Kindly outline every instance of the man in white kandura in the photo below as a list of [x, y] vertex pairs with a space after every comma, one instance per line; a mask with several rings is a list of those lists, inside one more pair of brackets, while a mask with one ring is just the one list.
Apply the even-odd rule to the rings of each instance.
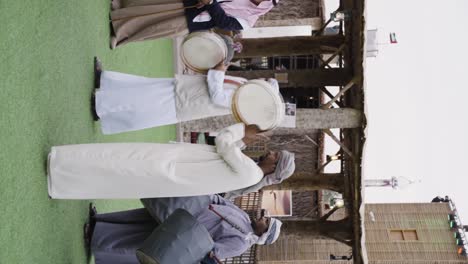
[[[100, 87], [95, 94], [95, 103], [96, 119], [100, 119], [103, 134], [112, 134], [149, 128], [215, 116], [227, 115], [231, 114], [231, 102], [233, 94], [237, 88], [248, 80], [239, 77], [225, 76], [227, 66], [222, 63], [215, 68], [210, 70], [207, 75], [177, 75], [173, 78], [150, 78], [110, 71], [102, 71], [99, 61], [95, 58], [95, 69], [96, 87]], [[269, 79], [272, 88], [279, 94], [278, 82], [274, 79]]]
[[263, 177], [275, 171], [279, 156], [274, 152], [258, 164], [240, 151], [242, 147], [255, 141], [256, 134], [260, 132], [258, 126], [239, 123], [222, 130], [216, 138], [216, 146], [197, 144], [120, 143], [88, 144], [60, 146], [52, 147], [48, 162], [48, 190], [50, 198], [63, 199], [135, 198], [192, 196], [226, 192], [243, 188], [257, 184]]

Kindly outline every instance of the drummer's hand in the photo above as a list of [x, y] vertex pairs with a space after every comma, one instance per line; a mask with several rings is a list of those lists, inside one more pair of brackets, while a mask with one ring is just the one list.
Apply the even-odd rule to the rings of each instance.
[[194, 6], [198, 9], [202, 8], [206, 5], [204, 4], [200, 1]]
[[261, 131], [259, 127], [256, 125], [246, 125], [245, 128], [245, 132], [244, 136], [243, 141], [246, 145], [249, 145], [257, 141], [257, 134]]
[[199, 2], [196, 7], [198, 8], [202, 8], [203, 6], [212, 4], [212, 1], [214, 0], [199, 0]]
[[226, 62], [222, 61], [213, 68], [215, 70], [226, 72], [226, 71], [230, 65], [230, 63], [226, 64], [224, 63]]

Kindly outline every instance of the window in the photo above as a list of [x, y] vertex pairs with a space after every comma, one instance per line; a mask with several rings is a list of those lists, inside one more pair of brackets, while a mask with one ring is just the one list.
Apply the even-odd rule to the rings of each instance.
[[414, 228], [413, 230], [409, 229], [411, 230], [389, 230], [389, 234], [390, 240], [395, 241], [415, 241], [419, 240], [417, 232]]
[[402, 241], [404, 240], [403, 231], [401, 230], [390, 230], [390, 240], [395, 241]]

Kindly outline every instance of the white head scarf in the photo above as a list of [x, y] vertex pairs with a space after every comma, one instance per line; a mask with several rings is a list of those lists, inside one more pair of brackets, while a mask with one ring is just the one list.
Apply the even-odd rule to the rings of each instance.
[[281, 230], [282, 222], [279, 220], [274, 218], [270, 218], [270, 223], [267, 231], [263, 234], [259, 238], [256, 243], [256, 244], [263, 245], [269, 245], [275, 242], [278, 238], [280, 234]]
[[253, 192], [255, 192], [266, 186], [280, 183], [291, 176], [294, 172], [295, 168], [295, 154], [285, 150], [281, 150], [279, 154], [279, 160], [273, 173], [264, 176], [261, 181], [254, 185], [245, 188], [232, 191], [229, 192], [223, 197], [227, 199], [231, 199]]
[[247, 240], [250, 245], [257, 244], [259, 240], [259, 237], [252, 232], [249, 232], [245, 238], [245, 240]]
[[274, 172], [265, 176], [264, 177], [261, 181], [261, 182], [265, 182], [265, 186], [269, 185], [278, 184], [288, 178], [294, 173], [295, 169], [295, 154], [285, 150], [283, 150], [279, 152], [279, 159]]

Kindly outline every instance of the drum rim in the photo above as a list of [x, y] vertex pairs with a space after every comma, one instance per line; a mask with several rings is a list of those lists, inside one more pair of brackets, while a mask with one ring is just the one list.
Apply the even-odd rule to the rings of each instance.
[[[203, 69], [197, 68], [189, 63], [185, 57], [184, 52], [183, 45], [184, 45], [186, 41], [190, 40], [191, 38], [198, 37], [204, 38], [211, 41], [220, 46], [221, 49], [224, 50], [224, 54], [222, 59], [220, 62], [224, 61], [226, 59], [228, 51], [227, 50], [228, 48], [224, 40], [216, 33], [209, 31], [199, 31], [188, 34], [181, 43], [180, 54], [181, 59], [185, 66], [186, 66], [190, 69], [198, 73], [206, 74], [211, 68], [205, 69]], [[207, 36], [209, 35], [214, 37], [214, 39], [210, 39], [202, 36]]]
[[[260, 80], [250, 80], [239, 87], [235, 92], [232, 98], [231, 107], [233, 116], [236, 121], [248, 124], [245, 119], [239, 114], [237, 102], [238, 102], [239, 98], [240, 91], [245, 88], [248, 84], [255, 84], [264, 87], [271, 96], [281, 106], [276, 109], [275, 120], [269, 127], [262, 129], [262, 131], [266, 131], [271, 130], [279, 126], [281, 122], [284, 118], [284, 110], [285, 112], [284, 100], [280, 94], [276, 94], [271, 87], [266, 81]], [[280, 99], [277, 101], [278, 97]]]

